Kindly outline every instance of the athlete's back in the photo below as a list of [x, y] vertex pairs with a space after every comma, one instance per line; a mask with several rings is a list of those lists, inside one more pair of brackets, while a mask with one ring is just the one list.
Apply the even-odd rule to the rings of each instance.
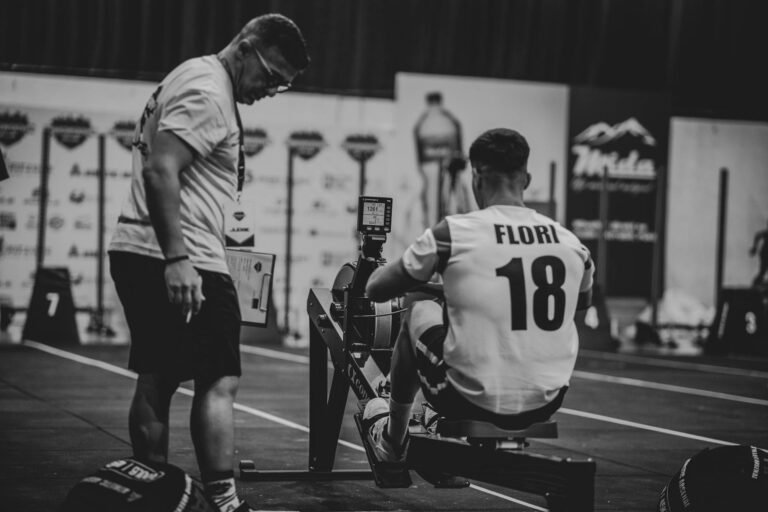
[[578, 347], [578, 334], [573, 320], [580, 293], [591, 289], [593, 268], [589, 252], [572, 233], [554, 221], [530, 209], [517, 206], [495, 205], [475, 212], [448, 217], [433, 229], [437, 246], [451, 247], [441, 273], [443, 277], [449, 329], [444, 347], [449, 379], [455, 388], [470, 401], [483, 408], [502, 414], [512, 414], [546, 405], [568, 382], [574, 365]]

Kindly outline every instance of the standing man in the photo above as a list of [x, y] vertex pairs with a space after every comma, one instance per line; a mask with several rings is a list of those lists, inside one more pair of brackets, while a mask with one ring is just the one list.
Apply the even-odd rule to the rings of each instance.
[[109, 249], [111, 273], [129, 325], [131, 340], [129, 367], [139, 374], [129, 414], [129, 428], [135, 458], [163, 462], [168, 459], [169, 411], [171, 398], [181, 381], [194, 380], [195, 391], [190, 416], [190, 430], [205, 490], [223, 512], [252, 510], [236, 494], [233, 467], [234, 435], [233, 405], [241, 373], [239, 350], [240, 314], [236, 293], [226, 265], [224, 239], [225, 211], [239, 200], [245, 172], [242, 127], [236, 103], [249, 104], [289, 89], [294, 79], [310, 64], [303, 35], [291, 20], [278, 14], [267, 14], [251, 20], [219, 54], [190, 59], [171, 71], [158, 86], [143, 111], [133, 144], [133, 177], [129, 196], [123, 207]]
[[428, 300], [413, 301], [406, 314], [392, 355], [390, 401], [378, 397], [368, 402], [363, 417], [368, 428], [366, 440], [380, 461], [401, 462], [406, 458], [408, 422], [413, 401], [419, 387], [430, 404], [444, 417], [487, 421], [508, 429], [520, 429], [549, 418], [561, 405], [576, 361], [578, 337], [574, 319], [575, 310], [589, 307], [594, 268], [589, 252], [572, 233], [556, 222], [524, 206], [523, 192], [531, 180], [526, 168], [530, 149], [524, 137], [509, 128], [486, 131], [472, 143], [469, 154], [472, 170], [472, 190], [481, 210], [446, 217], [419, 237], [398, 260], [374, 271], [365, 290], [372, 301], [388, 301], [429, 280], [436, 271], [442, 276], [445, 304]]

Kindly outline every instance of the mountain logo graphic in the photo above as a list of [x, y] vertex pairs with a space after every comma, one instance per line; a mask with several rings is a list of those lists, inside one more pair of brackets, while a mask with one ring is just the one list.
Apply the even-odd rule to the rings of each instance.
[[646, 146], [654, 147], [657, 143], [655, 139], [645, 127], [635, 118], [633, 117], [612, 126], [604, 122], [599, 122], [588, 127], [574, 138], [574, 143], [588, 145], [596, 148], [599, 147], [617, 143], [625, 139], [629, 142], [638, 142]]

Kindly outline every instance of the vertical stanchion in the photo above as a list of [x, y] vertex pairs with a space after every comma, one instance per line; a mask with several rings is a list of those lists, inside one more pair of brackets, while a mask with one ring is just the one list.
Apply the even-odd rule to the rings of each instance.
[[599, 203], [600, 235], [598, 242], [597, 282], [604, 297], [607, 293], [607, 267], [606, 263], [607, 257], [607, 242], [606, 233], [608, 229], [609, 205], [608, 174], [608, 168], [604, 166], [603, 171]]
[[366, 180], [366, 160], [362, 160], [360, 163], [360, 171], [359, 196], [365, 196]]
[[725, 249], [725, 236], [727, 213], [728, 190], [729, 178], [729, 172], [727, 168], [721, 168], [719, 176], [718, 218], [717, 235], [716, 271], [715, 286], [715, 306], [719, 305], [723, 282], [724, 255]]
[[105, 223], [105, 193], [106, 179], [105, 156], [105, 135], [101, 132], [98, 136], [98, 210], [97, 228], [98, 230], [97, 245], [97, 304], [96, 313], [99, 327], [103, 326], [104, 309], [103, 296], [104, 272], [104, 245]]
[[556, 202], [555, 195], [556, 173], [556, 164], [555, 160], [550, 162], [549, 191], [549, 211], [551, 218], [556, 219]]
[[52, 134], [50, 126], [43, 129], [43, 134], [40, 171], [40, 182], [38, 194], [39, 201], [38, 208], [38, 230], [36, 260], [36, 271], [39, 271], [43, 264], [44, 260], [46, 237], [46, 224], [48, 197], [49, 165], [50, 157], [50, 143]]
[[447, 157], [441, 157], [438, 162], [437, 179], [437, 191], [436, 214], [436, 219], [433, 221], [435, 224], [440, 222], [444, 215], [444, 199], [443, 195], [444, 177], [446, 170], [445, 162]]
[[288, 150], [287, 204], [285, 260], [286, 269], [284, 290], [285, 294], [285, 304], [283, 330], [283, 335], [291, 334], [290, 323], [290, 304], [291, 286], [292, 244], [294, 208], [293, 206], [294, 172], [295, 156], [308, 161], [318, 154], [326, 144], [321, 133], [314, 132], [295, 132], [290, 135], [286, 143]]
[[660, 166], [657, 173], [657, 183], [655, 213], [655, 231], [656, 237], [653, 249], [651, 293], [651, 325], [656, 332], [658, 323], [658, 303], [663, 293], [664, 259], [666, 214], [666, 203], [667, 171], [664, 166]]
[[292, 241], [293, 207], [293, 182], [295, 149], [289, 146], [288, 155], [287, 197], [286, 243], [285, 246], [285, 256], [284, 260], [285, 268], [284, 299], [284, 312], [283, 327], [286, 333], [289, 333], [291, 273]]

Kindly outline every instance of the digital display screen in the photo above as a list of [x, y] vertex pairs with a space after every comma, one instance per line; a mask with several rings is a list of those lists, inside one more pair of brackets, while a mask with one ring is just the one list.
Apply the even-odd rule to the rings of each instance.
[[392, 199], [386, 197], [364, 196], [360, 196], [358, 200], [358, 231], [362, 233], [375, 234], [384, 234], [390, 232], [391, 228], [392, 208]]
[[386, 204], [377, 202], [365, 202], [363, 206], [362, 217], [362, 223], [367, 226], [384, 226], [385, 222]]

